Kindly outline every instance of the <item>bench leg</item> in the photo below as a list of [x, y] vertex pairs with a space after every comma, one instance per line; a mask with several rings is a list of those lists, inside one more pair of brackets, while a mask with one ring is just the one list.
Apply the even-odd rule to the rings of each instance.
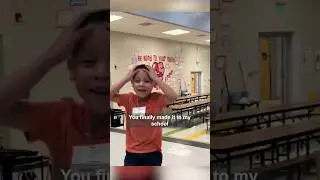
[[291, 144], [289, 140], [288, 143], [286, 146], [286, 152], [287, 150], [286, 155], [288, 161], [290, 159], [291, 145]]
[[316, 170], [316, 172], [317, 180], [320, 180], [320, 151], [317, 151], [313, 154], [315, 154]]
[[297, 180], [301, 180], [301, 170], [300, 165], [297, 170]]
[[264, 151], [261, 151], [260, 154], [260, 164], [261, 166], [265, 166], [265, 156]]

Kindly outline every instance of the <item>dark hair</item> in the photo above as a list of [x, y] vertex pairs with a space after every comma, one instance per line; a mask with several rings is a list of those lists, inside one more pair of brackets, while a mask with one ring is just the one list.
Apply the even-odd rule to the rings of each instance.
[[[134, 68], [134, 72], [135, 71], [139, 69], [143, 69], [149, 71], [149, 70], [146, 65], [142, 64], [137, 66]], [[137, 73], [135, 73], [132, 78], [133, 79], [136, 77]], [[150, 79], [152, 78], [147, 74], [147, 75], [149, 78]]]
[[[90, 24], [108, 24], [110, 20], [110, 11], [105, 9], [101, 10], [100, 10], [89, 13], [79, 25], [76, 29], [77, 30], [81, 29], [85, 27]], [[74, 57], [79, 53], [79, 51], [81, 46], [82, 46], [86, 39], [84, 38], [83, 38], [79, 40], [79, 41], [75, 46], [71, 54], [73, 58]]]
[[108, 10], [99, 10], [88, 14], [86, 18], [81, 22], [77, 28], [79, 29], [83, 28], [89, 24], [96, 24], [109, 23], [110, 19], [110, 11]]
[[149, 71], [149, 70], [146, 65], [142, 64], [137, 66], [134, 68], [134, 71], [140, 69], [144, 69]]

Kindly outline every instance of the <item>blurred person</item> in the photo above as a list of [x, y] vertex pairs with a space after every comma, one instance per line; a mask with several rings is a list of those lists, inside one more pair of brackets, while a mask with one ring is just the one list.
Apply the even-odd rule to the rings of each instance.
[[[83, 14], [66, 28], [49, 48], [40, 57], [2, 79], [0, 85], [0, 113], [1, 117], [0, 122], [1, 126], [5, 126], [18, 129], [24, 131], [27, 139], [30, 142], [38, 140], [43, 141], [49, 149], [52, 158], [53, 168], [52, 179], [56, 180], [63, 179], [68, 179], [64, 173], [75, 164], [86, 163], [91, 163], [91, 153], [99, 154], [99, 158], [105, 163], [109, 163], [109, 122], [106, 117], [108, 109], [109, 79], [109, 20], [110, 14], [108, 10], [99, 10], [97, 11], [87, 12]], [[83, 102], [78, 102], [68, 99], [64, 99], [51, 102], [33, 102], [29, 100], [23, 100], [30, 92], [35, 85], [52, 69], [67, 60], [67, 67], [70, 75], [69, 79], [73, 82], [75, 87]]]

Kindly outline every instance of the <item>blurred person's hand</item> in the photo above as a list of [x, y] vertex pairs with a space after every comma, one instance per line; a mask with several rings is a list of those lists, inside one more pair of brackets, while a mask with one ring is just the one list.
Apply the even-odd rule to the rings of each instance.
[[67, 27], [63, 30], [62, 31], [58, 37], [45, 53], [44, 56], [45, 59], [49, 59], [54, 61], [54, 63], [58, 64], [61, 62], [66, 60], [71, 53], [75, 46], [79, 41], [82, 37], [86, 36], [93, 29], [90, 25], [82, 29], [78, 28], [79, 26], [88, 15], [91, 12], [86, 12], [82, 14], [76, 19]]
[[131, 81], [134, 75], [134, 74], [138, 72], [139, 71], [134, 69], [139, 65], [136, 65], [132, 67], [131, 66], [125, 77], [125, 81], [127, 82]]

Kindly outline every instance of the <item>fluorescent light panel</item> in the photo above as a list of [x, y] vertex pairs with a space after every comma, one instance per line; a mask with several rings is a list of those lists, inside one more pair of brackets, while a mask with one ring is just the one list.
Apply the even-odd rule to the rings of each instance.
[[174, 29], [176, 30], [172, 30], [163, 32], [162, 33], [170, 35], [178, 35], [190, 33], [190, 32], [185, 30], [179, 29]]
[[110, 22], [111, 22], [122, 19], [124, 17], [115, 15], [110, 15]]

